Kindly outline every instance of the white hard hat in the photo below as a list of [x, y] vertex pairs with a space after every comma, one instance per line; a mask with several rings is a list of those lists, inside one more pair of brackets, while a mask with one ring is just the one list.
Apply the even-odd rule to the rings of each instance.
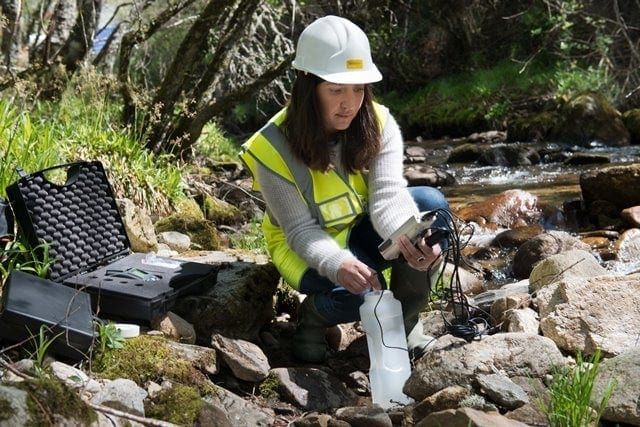
[[380, 81], [383, 77], [372, 60], [368, 38], [364, 32], [356, 25], [345, 18], [329, 15], [318, 19], [305, 28], [298, 39], [295, 59], [291, 65], [296, 69], [311, 73], [329, 82], [343, 84], [365, 84]]

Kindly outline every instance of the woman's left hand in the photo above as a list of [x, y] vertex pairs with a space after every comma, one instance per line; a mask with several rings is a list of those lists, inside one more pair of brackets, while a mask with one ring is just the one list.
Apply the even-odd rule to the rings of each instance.
[[424, 237], [419, 238], [416, 245], [412, 244], [408, 237], [403, 235], [398, 240], [398, 245], [402, 254], [409, 265], [417, 270], [426, 271], [442, 253], [439, 243], [432, 246], [426, 245]]

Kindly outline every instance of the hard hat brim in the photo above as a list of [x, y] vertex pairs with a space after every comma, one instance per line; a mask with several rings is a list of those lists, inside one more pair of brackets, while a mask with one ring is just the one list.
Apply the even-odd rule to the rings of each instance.
[[346, 72], [321, 74], [317, 73], [311, 73], [315, 74], [322, 79], [329, 82], [339, 84], [365, 84], [374, 83], [382, 80], [382, 74], [376, 69], [363, 71], [352, 71]]

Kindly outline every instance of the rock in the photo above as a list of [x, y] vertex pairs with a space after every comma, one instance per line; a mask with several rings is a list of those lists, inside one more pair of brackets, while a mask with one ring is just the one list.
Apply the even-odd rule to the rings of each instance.
[[495, 403], [510, 410], [515, 409], [529, 402], [529, 398], [521, 387], [511, 381], [507, 376], [498, 374], [489, 374], [487, 375], [481, 374], [476, 376], [477, 381], [482, 393], [488, 396]]
[[433, 348], [418, 361], [404, 387], [404, 393], [418, 401], [452, 384], [472, 384], [477, 374], [491, 374], [495, 368], [509, 376], [526, 374], [532, 377], [543, 377], [556, 367], [565, 365], [565, 360], [552, 340], [535, 334], [512, 333], [502, 333], [483, 337], [476, 341], [469, 342], [449, 336], [439, 338]]
[[158, 233], [158, 242], [165, 244], [171, 249], [179, 253], [184, 252], [190, 249], [191, 245], [191, 240], [189, 236], [185, 234], [175, 231], [165, 231]]
[[335, 377], [319, 369], [313, 368], [274, 368], [271, 372], [278, 380], [281, 386], [281, 391], [286, 399], [297, 406], [305, 410], [320, 410], [354, 405], [356, 401], [356, 395], [341, 381]]
[[635, 163], [630, 165], [614, 166], [605, 167], [582, 173], [579, 180], [582, 196], [587, 207], [589, 207], [597, 200], [603, 200], [611, 203], [619, 210], [640, 205], [640, 163]]
[[223, 360], [237, 378], [245, 381], [256, 382], [262, 381], [268, 376], [270, 368], [269, 363], [265, 355], [259, 347], [254, 344], [244, 340], [226, 338], [216, 333], [212, 338], [212, 346], [220, 353]]
[[564, 278], [540, 289], [534, 301], [538, 307], [540, 315], [540, 325], [543, 335], [550, 338], [562, 349], [573, 353], [594, 354], [597, 349], [601, 349], [604, 354], [618, 355], [637, 346], [638, 338], [637, 331], [629, 329], [629, 325], [640, 325], [640, 274], [625, 276], [605, 276], [570, 278]]
[[106, 406], [128, 413], [140, 416], [144, 416], [144, 400], [147, 396], [147, 392], [141, 388], [132, 380], [123, 378], [119, 378], [109, 382], [97, 393], [91, 398], [91, 402], [100, 405]]
[[[512, 263], [512, 270], [517, 279], [522, 279], [529, 278], [531, 282], [530, 275], [536, 263], [549, 257], [556, 254], [574, 249], [581, 249], [585, 251], [589, 251], [590, 247], [577, 238], [564, 231], [551, 230], [536, 236], [529, 240], [519, 247], [514, 256]], [[534, 291], [537, 285], [533, 284]]]
[[452, 409], [433, 413], [428, 416], [415, 425], [415, 427], [439, 427], [443, 426], [452, 427], [466, 427], [470, 426], [481, 427], [529, 427], [524, 423], [509, 419], [497, 412], [488, 413], [470, 408], [461, 408], [454, 410]]
[[489, 197], [482, 201], [460, 209], [457, 211], [457, 215], [462, 219], [466, 221], [472, 221], [482, 225], [487, 223], [508, 228], [536, 223], [539, 218], [541, 212], [537, 205], [537, 197], [529, 192], [517, 189], [505, 191], [495, 196]]
[[148, 213], [143, 208], [136, 206], [130, 199], [118, 199], [116, 202], [131, 246], [131, 250], [135, 252], [145, 253], [150, 252], [156, 252], [158, 248], [158, 243], [152, 221]]
[[173, 312], [168, 312], [158, 318], [152, 320], [151, 325], [153, 328], [159, 330], [165, 336], [176, 341], [188, 344], [195, 344], [196, 338], [195, 328], [189, 323]]
[[612, 395], [603, 413], [602, 418], [604, 420], [636, 426], [640, 426], [640, 407], [637, 402], [640, 395], [640, 358], [640, 349], [636, 346], [621, 354], [608, 360], [601, 361], [599, 367], [590, 403], [592, 407], [598, 408], [610, 384], [614, 386]]
[[534, 267], [529, 277], [530, 286], [531, 292], [535, 292], [553, 282], [568, 278], [592, 277], [607, 274], [607, 271], [599, 263], [591, 253], [583, 250], [578, 249], [576, 250], [570, 250], [554, 255], [549, 256]]

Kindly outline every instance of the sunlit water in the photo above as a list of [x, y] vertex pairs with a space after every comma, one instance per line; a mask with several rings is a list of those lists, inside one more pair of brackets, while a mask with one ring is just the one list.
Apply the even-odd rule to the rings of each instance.
[[511, 189], [521, 189], [536, 195], [542, 204], [561, 207], [562, 203], [573, 199], [580, 198], [579, 178], [582, 173], [614, 165], [621, 165], [640, 162], [640, 145], [619, 148], [611, 147], [597, 147], [590, 149], [571, 146], [567, 146], [563, 149], [576, 153], [607, 155], [611, 162], [606, 164], [576, 165], [566, 165], [562, 163], [544, 163], [536, 165], [515, 167], [483, 166], [468, 164], [453, 164], [445, 165], [446, 157], [453, 147], [440, 146], [437, 151], [437, 155], [431, 156], [427, 162], [433, 165], [443, 168], [455, 177], [456, 184], [442, 189], [452, 204], [466, 204], [485, 199], [489, 196]]
[[[443, 187], [442, 190], [452, 207], [460, 207], [484, 200], [488, 197], [512, 189], [519, 189], [527, 191], [537, 196], [539, 205], [555, 207], [561, 210], [564, 202], [580, 199], [581, 193], [579, 182], [581, 174], [615, 165], [622, 165], [640, 162], [640, 145], [619, 148], [598, 146], [591, 149], [569, 146], [562, 148], [574, 153], [605, 155], [610, 159], [610, 163], [583, 165], [566, 165], [562, 163], [545, 163], [529, 166], [511, 167], [483, 166], [472, 164], [446, 164], [446, 159], [453, 146], [442, 143], [434, 147], [426, 162], [445, 170], [455, 177], [456, 184]], [[495, 235], [504, 229], [490, 230], [476, 227], [468, 244], [484, 247], [488, 246]], [[614, 274], [624, 274], [640, 271], [640, 260], [636, 262], [607, 262], [602, 264]], [[494, 281], [504, 283], [512, 281], [508, 265], [500, 265], [493, 270]]]

